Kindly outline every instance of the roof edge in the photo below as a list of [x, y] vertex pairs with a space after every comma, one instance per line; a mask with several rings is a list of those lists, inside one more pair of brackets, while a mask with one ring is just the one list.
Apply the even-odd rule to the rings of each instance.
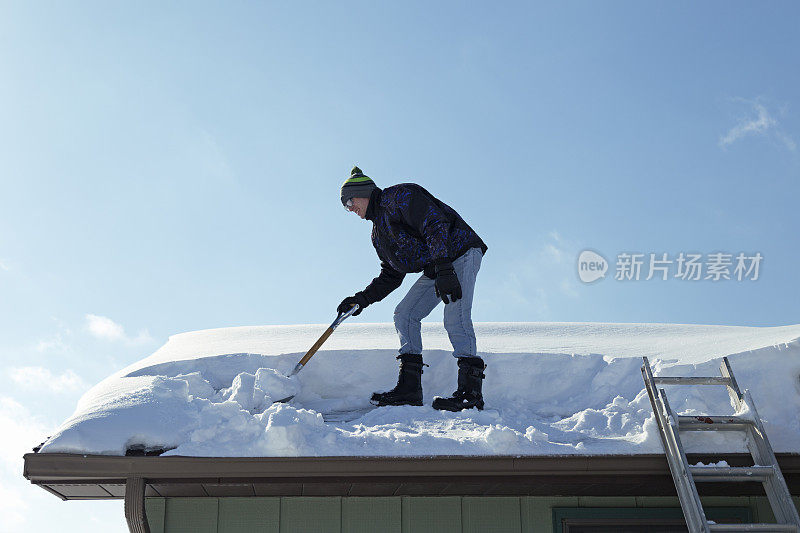
[[[38, 479], [60, 479], [77, 482], [83, 479], [116, 479], [138, 476], [149, 478], [205, 479], [231, 477], [266, 478], [345, 476], [360, 477], [380, 476], [419, 477], [501, 475], [548, 475], [593, 474], [598, 475], [660, 473], [668, 472], [666, 457], [661, 454], [582, 456], [578, 455], [507, 456], [448, 456], [282, 457], [205, 457], [171, 456], [136, 457], [70, 454], [31, 454], [24, 455], [24, 476], [34, 482]], [[785, 474], [800, 474], [800, 454], [776, 454]], [[730, 464], [747, 462], [749, 454], [724, 454]], [[720, 460], [721, 455], [689, 454], [693, 461]]]
[[[223, 457], [150, 456], [138, 457], [67, 454], [26, 454], [23, 476], [61, 499], [123, 499], [128, 481], [135, 478], [143, 480], [147, 497], [304, 496], [347, 496], [544, 495], [647, 496], [674, 495], [675, 487], [664, 455], [558, 456], [436, 456], [412, 457]], [[800, 454], [778, 454], [779, 465], [793, 494], [800, 494]], [[741, 495], [764, 494], [760, 484], [742, 483], [732, 489], [731, 484], [708, 483], [700, 490], [709, 495]], [[690, 462], [710, 463], [724, 459], [732, 466], [752, 465], [750, 454], [706, 455], [689, 455]]]

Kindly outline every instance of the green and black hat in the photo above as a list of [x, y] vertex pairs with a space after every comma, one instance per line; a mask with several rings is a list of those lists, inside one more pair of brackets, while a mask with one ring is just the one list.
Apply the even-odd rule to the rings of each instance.
[[373, 189], [377, 188], [376, 184], [356, 166], [354, 166], [349, 177], [344, 183], [341, 188], [341, 201], [344, 206], [351, 198], [369, 198]]

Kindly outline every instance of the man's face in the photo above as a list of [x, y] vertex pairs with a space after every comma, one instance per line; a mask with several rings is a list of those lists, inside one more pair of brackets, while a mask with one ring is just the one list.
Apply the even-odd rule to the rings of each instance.
[[353, 212], [357, 214], [361, 219], [365, 218], [367, 207], [369, 203], [369, 198], [351, 198], [352, 206], [347, 208], [348, 210]]

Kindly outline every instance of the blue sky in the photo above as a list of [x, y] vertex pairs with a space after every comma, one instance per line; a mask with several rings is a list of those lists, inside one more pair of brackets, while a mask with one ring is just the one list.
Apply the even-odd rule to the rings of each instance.
[[[71, 413], [81, 393], [106, 375], [154, 351], [169, 335], [190, 330], [252, 324], [330, 323], [340, 300], [365, 286], [379, 270], [369, 239], [370, 225], [341, 209], [338, 188], [356, 163], [381, 186], [417, 181], [464, 216], [489, 246], [478, 280], [473, 318], [480, 321], [666, 322], [766, 326], [800, 322], [796, 288], [800, 151], [798, 5], [789, 2], [555, 3], [403, 2], [209, 3], [3, 2], [0, 15], [0, 401], [6, 402], [0, 424], [25, 437], [7, 446], [30, 447]], [[621, 252], [763, 254], [758, 281], [614, 281], [613, 260]], [[19, 513], [18, 529], [44, 527], [50, 519], [76, 531], [85, 515], [122, 524], [120, 503], [62, 503], [19, 482], [20, 461], [4, 462], [0, 492], [18, 494], [17, 509], [48, 507], [53, 513]], [[577, 255], [583, 249], [597, 250], [613, 265], [605, 280], [585, 285], [577, 277]], [[403, 287], [353, 320], [386, 323], [414, 275]], [[442, 320], [440, 307], [429, 320]]]

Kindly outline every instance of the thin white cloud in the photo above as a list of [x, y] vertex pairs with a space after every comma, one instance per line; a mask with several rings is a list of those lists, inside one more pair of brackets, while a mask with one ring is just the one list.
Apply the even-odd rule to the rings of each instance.
[[47, 419], [54, 414], [38, 409], [33, 409], [16, 399], [0, 394], [0, 433], [4, 436], [0, 440], [0, 532], [60, 531], [66, 533], [74, 533], [87, 531], [87, 520], [103, 525], [88, 530], [118, 533], [127, 532], [122, 505], [119, 501], [98, 501], [85, 505], [66, 505], [53, 495], [32, 484], [22, 476], [24, 454], [31, 453], [33, 447], [43, 442], [48, 435], [52, 435], [60, 420]]
[[578, 298], [579, 294], [577, 289], [578, 283], [574, 274], [575, 262], [578, 255], [578, 245], [562, 237], [560, 233], [556, 231], [551, 231], [549, 235], [550, 242], [546, 243], [539, 252], [540, 263], [549, 264], [549, 278], [554, 281], [558, 279], [557, 285], [563, 294], [572, 298]]
[[502, 281], [492, 291], [495, 300], [503, 303], [501, 307], [506, 308], [508, 304], [529, 309], [542, 319], [549, 319], [551, 308], [550, 302], [563, 300], [565, 296], [574, 299], [579, 299], [579, 282], [575, 273], [575, 263], [580, 248], [577, 244], [565, 238], [557, 231], [551, 231], [529, 252], [523, 256], [511, 260]]
[[86, 316], [88, 331], [94, 336], [98, 338], [115, 341], [116, 340], [123, 340], [126, 336], [123, 327], [109, 318], [92, 314], [87, 314]]
[[10, 268], [5, 260], [1, 259], [0, 260], [0, 270], [9, 271], [10, 271]]
[[32, 367], [24, 367], [12, 368], [9, 372], [11, 380], [18, 386], [24, 389], [38, 391], [44, 390], [54, 393], [63, 393], [84, 390], [88, 387], [83, 379], [72, 370], [67, 370], [60, 374], [54, 374], [48, 369], [44, 367]]
[[571, 259], [569, 247], [570, 246], [557, 231], [551, 231], [548, 236], [551, 241], [543, 246], [540, 252], [541, 258], [546, 259], [550, 262], [557, 264], [563, 264], [567, 262]]
[[127, 343], [138, 345], [143, 344], [148, 344], [154, 342], [154, 340], [147, 329], [143, 329], [138, 332], [136, 336], [132, 338], [128, 338]]
[[110, 341], [119, 341], [131, 344], [143, 344], [151, 342], [152, 338], [147, 330], [142, 330], [134, 337], [129, 337], [122, 326], [111, 319], [107, 317], [91, 314], [86, 314], [87, 328], [91, 335], [97, 338]]
[[66, 342], [62, 333], [57, 333], [52, 337], [45, 339], [39, 341], [36, 346], [36, 351], [43, 353], [70, 353], [72, 350], [71, 346]]
[[23, 454], [30, 452], [32, 447], [41, 442], [47, 434], [47, 428], [24, 406], [12, 398], [0, 396], [0, 430], [4, 434], [0, 442], [0, 515], [6, 527], [19, 527], [27, 521], [27, 516], [30, 511], [30, 504], [19, 489], [24, 483], [20, 476]]
[[776, 131], [776, 135], [779, 140], [791, 151], [795, 152], [797, 146], [795, 142], [792, 138], [780, 131]]
[[771, 113], [760, 99], [750, 100], [742, 98], [736, 98], [732, 100], [747, 105], [750, 112], [748, 116], [743, 118], [719, 139], [718, 143], [721, 148], [726, 148], [735, 142], [749, 136], [771, 136], [791, 151], [796, 151], [796, 143], [787, 133], [782, 130], [776, 117]]
[[36, 343], [35, 348], [38, 352], [46, 354], [68, 354], [73, 352], [72, 346], [73, 336], [71, 329], [62, 321], [56, 317], [51, 318], [56, 324], [57, 328], [57, 332], [51, 336], [40, 340]]
[[550, 243], [543, 248], [542, 253], [543, 256], [556, 263], [562, 263], [564, 260], [564, 253], [562, 249], [555, 245]]

